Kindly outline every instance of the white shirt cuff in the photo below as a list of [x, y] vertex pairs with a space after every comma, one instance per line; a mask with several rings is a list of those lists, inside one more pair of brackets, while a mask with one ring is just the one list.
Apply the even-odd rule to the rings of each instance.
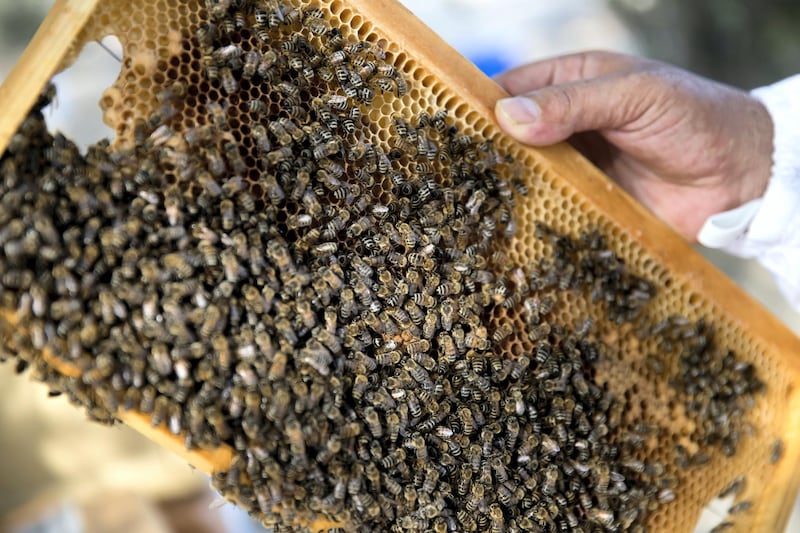
[[774, 147], [772, 158], [771, 176], [764, 196], [735, 209], [714, 215], [707, 220], [698, 235], [698, 241], [705, 246], [717, 248], [741, 257], [756, 257], [774, 276], [778, 284], [793, 306], [800, 309], [800, 75], [796, 75], [769, 86], [754, 90], [751, 94], [762, 102], [770, 113], [774, 126]]

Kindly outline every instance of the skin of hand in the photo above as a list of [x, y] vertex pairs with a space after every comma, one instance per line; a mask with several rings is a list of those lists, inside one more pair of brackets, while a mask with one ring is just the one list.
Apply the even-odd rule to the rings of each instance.
[[500, 74], [495, 80], [513, 97], [498, 101], [495, 110], [497, 119], [503, 129], [519, 141], [532, 146], [544, 146], [567, 140], [630, 193], [692, 243], [706, 219], [713, 214], [731, 209], [763, 195], [771, 172], [773, 144], [773, 124], [766, 107], [748, 93], [704, 78], [670, 65], [650, 60], [608, 52], [584, 52], [528, 64]]

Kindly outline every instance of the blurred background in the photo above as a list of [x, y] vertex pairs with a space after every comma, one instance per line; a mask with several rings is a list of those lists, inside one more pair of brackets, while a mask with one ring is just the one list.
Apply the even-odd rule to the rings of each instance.
[[[13, 376], [13, 368], [0, 365], [0, 504], [0, 529], [45, 532], [243, 532], [261, 530], [229, 506], [216, 507], [205, 478], [123, 426], [108, 428], [86, 423], [84, 415], [59, 398], [48, 399], [44, 387]], [[450, 43], [490, 75], [531, 60], [573, 51], [599, 48], [639, 54], [667, 61], [721, 81], [747, 89], [767, 84], [800, 71], [797, 52], [800, 48], [800, 3], [794, 0], [573, 0], [403, 0], [406, 5]], [[58, 107], [48, 118], [51, 128], [61, 130], [84, 146], [111, 133], [102, 124], [96, 101], [118, 73], [118, 62], [106, 50], [88, 46], [78, 63], [59, 77]], [[7, 75], [53, 2], [49, 0], [0, 0], [0, 81]], [[767, 273], [752, 261], [741, 261], [715, 252], [700, 250], [798, 333], [800, 317], [782, 298]], [[800, 517], [796, 511], [787, 531], [800, 531]]]

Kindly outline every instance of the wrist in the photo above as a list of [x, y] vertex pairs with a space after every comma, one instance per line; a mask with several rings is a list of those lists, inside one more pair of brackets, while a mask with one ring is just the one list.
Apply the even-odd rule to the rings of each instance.
[[744, 115], [746, 122], [740, 126], [745, 130], [739, 157], [742, 167], [737, 176], [738, 186], [728, 209], [733, 209], [748, 203], [763, 196], [766, 190], [772, 174], [774, 147], [774, 127], [773, 120], [767, 107], [759, 99], [749, 95]]
[[[800, 76], [794, 76], [770, 86], [752, 91], [753, 100], [759, 104], [752, 109], [753, 122], [744, 126], [750, 139], [746, 152], [759, 160], [750, 167], [752, 179], [748, 179], [747, 171], [741, 175], [740, 184], [736, 197], [739, 204], [746, 204], [760, 197], [757, 208], [750, 210], [727, 211], [710, 217], [699, 234], [700, 243], [720, 248], [739, 256], [758, 257], [766, 266], [772, 256], [788, 257], [786, 250], [800, 250], [800, 232], [795, 231], [800, 225], [800, 150], [800, 128], [796, 127], [800, 119]], [[713, 229], [721, 217], [729, 226], [732, 220], [738, 221], [739, 230], [713, 244], [704, 242], [704, 231]], [[769, 157], [769, 170], [764, 172], [764, 153]], [[768, 131], [764, 134], [764, 124], [768, 124]], [[768, 122], [762, 118], [767, 112]]]

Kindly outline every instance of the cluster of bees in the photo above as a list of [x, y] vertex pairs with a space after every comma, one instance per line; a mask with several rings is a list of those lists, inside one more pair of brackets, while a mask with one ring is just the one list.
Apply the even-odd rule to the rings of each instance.
[[655, 293], [653, 285], [627, 271], [619, 257], [609, 251], [604, 237], [597, 233], [585, 233], [578, 239], [556, 233], [541, 224], [537, 226], [537, 236], [552, 245], [553, 257], [542, 261], [536, 277], [551, 285], [559, 284], [561, 288], [578, 288], [587, 293], [592, 302], [605, 304], [607, 318], [616, 324], [633, 323], [639, 340], [649, 339], [658, 349], [647, 357], [648, 369], [657, 379], [666, 380], [681, 400], [685, 412], [694, 418], [697, 427], [691, 437], [699, 450], [690, 457], [683, 446], [675, 447], [678, 465], [703, 464], [709, 461], [708, 447], [716, 447], [726, 456], [733, 456], [742, 436], [745, 415], [754, 404], [756, 396], [764, 391], [764, 386], [752, 364], [743, 362], [732, 351], [716, 345], [713, 327], [702, 319], [695, 321], [676, 315], [656, 321], [645, 314], [647, 304]]
[[[644, 531], [649, 514], [675, 499], [676, 480], [661, 463], [642, 461], [647, 441], [658, 436], [659, 427], [625, 420], [626, 403], [596, 381], [593, 366], [606, 348], [592, 336], [593, 320], [567, 324], [557, 319], [563, 292], [579, 293], [601, 305], [613, 323], [642, 321], [654, 287], [629, 272], [597, 233], [574, 239], [540, 226], [539, 235], [551, 247], [551, 257], [532, 265], [510, 265], [500, 249], [515, 232], [514, 204], [527, 193], [511, 162], [489, 141], [466, 136], [443, 111], [373, 121], [370, 108], [408, 93], [409, 83], [376, 43], [355, 41], [327, 23], [322, 10], [274, 1], [208, 0], [202, 25], [186, 42], [200, 52], [205, 113], [188, 122], [184, 111], [193, 91], [188, 76], [169, 79], [158, 95], [158, 110], [134, 124], [135, 146], [116, 150], [101, 142], [82, 155], [65, 137], [48, 133], [41, 111], [53, 95], [49, 89], [21, 126], [0, 162], [0, 297], [4, 308], [13, 310], [20, 325], [3, 339], [20, 370], [32, 365], [36, 376], [87, 408], [92, 419], [110, 422], [119, 408], [139, 410], [184, 439], [187, 447], [213, 448], [226, 443], [236, 450], [233, 466], [212, 479], [216, 489], [278, 529], [291, 530], [299, 517], [329, 517], [355, 531]], [[682, 371], [676, 384], [700, 419], [722, 411], [732, 420], [742, 415], [761, 386], [751, 367], [726, 359], [719, 379], [712, 334], [702, 325], [675, 319], [652, 326], [696, 372]], [[733, 423], [698, 426], [699, 438], [735, 451]], [[81, 376], [60, 375], [36, 355], [44, 350], [79, 369]], [[512, 358], [504, 348], [520, 338], [533, 348]]]

